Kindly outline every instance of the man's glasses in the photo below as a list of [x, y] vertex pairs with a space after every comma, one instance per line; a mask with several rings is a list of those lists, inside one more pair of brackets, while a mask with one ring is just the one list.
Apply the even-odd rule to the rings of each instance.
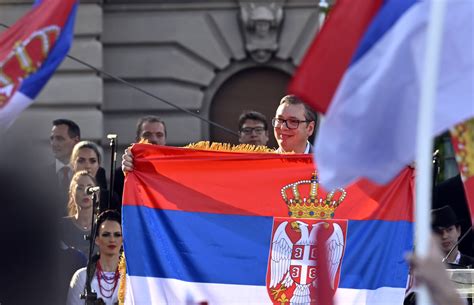
[[312, 122], [309, 120], [304, 120], [290, 119], [284, 120], [286, 119], [277, 118], [273, 118], [272, 121], [272, 126], [278, 128], [280, 128], [283, 124], [284, 123], [288, 129], [296, 129], [298, 128], [300, 123], [305, 123]]
[[248, 127], [240, 129], [240, 132], [246, 135], [251, 135], [253, 131], [254, 132], [258, 135], [262, 134], [265, 130], [264, 127], [256, 127], [254, 128]]

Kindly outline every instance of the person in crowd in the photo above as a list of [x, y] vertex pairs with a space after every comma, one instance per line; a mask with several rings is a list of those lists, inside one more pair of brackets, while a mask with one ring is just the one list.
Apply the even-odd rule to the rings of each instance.
[[[466, 197], [464, 185], [460, 174], [459, 174], [436, 185], [433, 194], [433, 209], [441, 208], [448, 203], [457, 215], [470, 215], [469, 206]], [[459, 251], [470, 256], [474, 256], [474, 234], [470, 234], [459, 244]], [[461, 231], [464, 232], [470, 229], [472, 225], [471, 219], [467, 216], [461, 224]]]
[[[274, 128], [274, 135], [279, 147], [276, 152], [282, 153], [291, 152], [304, 154], [312, 153], [313, 149], [308, 139], [313, 135], [317, 121], [316, 114], [300, 99], [294, 95], [287, 95], [282, 98], [276, 111], [275, 118], [272, 119], [272, 124]], [[122, 171], [128, 172], [133, 170], [133, 155], [128, 147], [122, 157]]]
[[68, 216], [62, 219], [60, 223], [60, 231], [62, 234], [62, 239], [65, 244], [71, 247], [73, 247], [88, 255], [90, 245], [89, 241], [84, 240], [84, 235], [90, 234], [93, 216], [93, 204], [91, 196], [86, 193], [87, 188], [97, 186], [95, 179], [90, 173], [84, 170], [75, 173], [71, 181], [69, 194], [68, 209]]
[[67, 119], [56, 119], [51, 123], [53, 124], [50, 137], [50, 144], [55, 160], [54, 165], [53, 163], [47, 171], [53, 173], [57, 182], [60, 193], [61, 199], [66, 199], [70, 181], [73, 175], [73, 170], [70, 164], [71, 153], [75, 144], [79, 142], [81, 138], [80, 128], [75, 122]]
[[315, 127], [317, 122], [317, 117], [310, 107], [295, 95], [287, 95], [282, 98], [276, 112], [275, 116], [272, 120], [272, 125], [274, 128], [274, 135], [279, 147], [276, 152], [312, 153], [313, 149], [308, 139], [312, 136], [315, 131]]
[[107, 190], [107, 184], [105, 171], [103, 167], [101, 167], [101, 155], [98, 146], [94, 143], [90, 141], [81, 141], [76, 144], [73, 149], [71, 156], [70, 163], [72, 167], [74, 172], [85, 170], [92, 175], [96, 179], [97, 183], [103, 190]]
[[[137, 143], [145, 141], [150, 144], [157, 145], [166, 145], [167, 131], [166, 127], [165, 122], [156, 116], [144, 116], [139, 119], [136, 126], [136, 135], [135, 140]], [[124, 182], [124, 175], [121, 167], [116, 169], [115, 174], [114, 191], [117, 196], [121, 200], [123, 192]]]
[[[109, 305], [118, 304], [118, 292], [120, 284], [120, 275], [118, 267], [119, 263], [122, 244], [122, 239], [121, 218], [119, 213], [113, 210], [108, 210], [103, 212], [98, 216], [97, 223], [97, 232], [95, 242], [99, 250], [99, 255], [94, 257], [91, 263], [95, 266], [90, 274], [91, 278], [91, 289], [97, 293], [97, 298], [102, 300], [103, 304]], [[67, 305], [80, 305], [84, 304], [84, 300], [80, 299], [80, 295], [84, 293], [87, 277], [87, 268], [81, 268], [72, 277], [68, 294]]]
[[260, 145], [266, 146], [269, 140], [268, 129], [268, 125], [266, 117], [262, 113], [255, 111], [244, 111], [240, 116], [238, 121], [239, 135], [239, 143], [243, 144]]
[[439, 238], [439, 245], [443, 254], [446, 258], [445, 262], [470, 268], [474, 267], [474, 258], [461, 253], [458, 249], [458, 240], [461, 235], [461, 228], [460, 224], [461, 222], [457, 217], [453, 209], [448, 205], [432, 210], [432, 228], [434, 232]]
[[[474, 258], [463, 254], [458, 249], [458, 240], [461, 235], [461, 231], [460, 222], [451, 206], [447, 205], [440, 208], [431, 210], [431, 222], [433, 233], [435, 237], [433, 241], [435, 245], [435, 251], [438, 255], [439, 264], [444, 268], [472, 268], [474, 265]], [[407, 305], [412, 305], [416, 304], [416, 295], [413, 291], [412, 283], [411, 282], [404, 304]], [[419, 270], [422, 275], [422, 281], [431, 280], [426, 278], [425, 274], [430, 274], [428, 270]], [[433, 257], [429, 257], [425, 259], [428, 268], [432, 263]], [[415, 275], [414, 278], [416, 285], [416, 275], [412, 269], [411, 272], [411, 276]], [[435, 281], [432, 286], [439, 285]], [[451, 304], [449, 303], [438, 303], [441, 304]], [[446, 264], [442, 264], [443, 260]], [[418, 259], [418, 261], [424, 261], [419, 259]]]
[[[461, 299], [456, 290], [453, 283], [449, 278], [444, 265], [442, 262], [442, 255], [438, 245], [443, 242], [436, 237], [438, 236], [433, 236], [430, 245], [430, 249], [426, 257], [422, 258], [412, 254], [407, 257], [416, 285], [425, 284], [428, 290], [431, 299], [434, 305], [465, 305], [466, 303]], [[405, 300], [404, 304], [417, 304], [413, 294], [412, 297]]]

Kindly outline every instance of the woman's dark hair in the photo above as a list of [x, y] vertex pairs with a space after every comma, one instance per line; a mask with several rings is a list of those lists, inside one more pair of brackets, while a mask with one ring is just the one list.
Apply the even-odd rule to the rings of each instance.
[[99, 214], [99, 215], [97, 219], [97, 227], [96, 236], [100, 235], [99, 234], [99, 230], [102, 223], [108, 220], [109, 221], [115, 221], [119, 223], [121, 226], [121, 217], [120, 213], [115, 210], [106, 210]]

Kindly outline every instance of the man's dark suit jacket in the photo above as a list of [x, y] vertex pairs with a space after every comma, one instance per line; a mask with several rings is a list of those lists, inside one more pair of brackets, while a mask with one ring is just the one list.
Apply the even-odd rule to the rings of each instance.
[[[457, 218], [461, 220], [461, 228], [462, 234], [470, 228], [472, 224], [469, 215], [469, 211], [463, 184], [460, 175], [450, 178], [436, 186], [433, 193], [433, 209], [440, 208], [446, 205], [450, 205], [456, 213]], [[474, 235], [472, 231], [459, 245], [459, 251], [473, 257], [474, 255]]]

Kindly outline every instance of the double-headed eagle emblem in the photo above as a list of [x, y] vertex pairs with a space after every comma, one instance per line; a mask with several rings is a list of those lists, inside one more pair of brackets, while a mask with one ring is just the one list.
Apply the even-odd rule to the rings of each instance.
[[[283, 304], [287, 303], [297, 305], [314, 304], [315, 290], [317, 283], [318, 271], [317, 251], [327, 250], [327, 262], [330, 284], [333, 289], [337, 288], [338, 276], [345, 246], [345, 233], [348, 222], [337, 220], [330, 220], [334, 215], [335, 210], [347, 195], [344, 189], [339, 189], [328, 194], [325, 199], [318, 198], [318, 183], [316, 174], [313, 174], [313, 179], [300, 181], [293, 183], [282, 188], [282, 196], [288, 206], [290, 218], [277, 218], [272, 241], [269, 263], [270, 270], [267, 276], [267, 285], [274, 304]], [[309, 186], [309, 198], [303, 198], [300, 194], [303, 185]], [[319, 236], [324, 236], [324, 240], [317, 240]], [[318, 234], [319, 230], [324, 230], [322, 234]], [[288, 190], [293, 193], [290, 197]]]

